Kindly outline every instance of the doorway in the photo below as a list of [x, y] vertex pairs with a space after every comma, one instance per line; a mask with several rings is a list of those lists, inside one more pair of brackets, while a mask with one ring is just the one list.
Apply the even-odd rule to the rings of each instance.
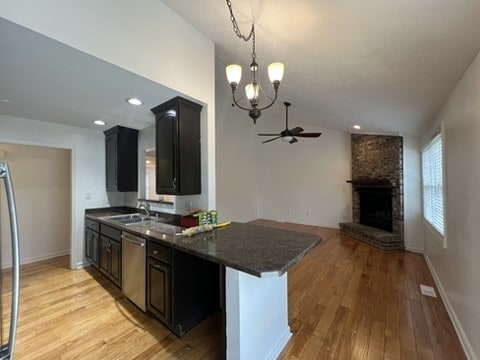
[[[23, 145], [0, 143], [0, 161], [7, 163], [10, 169], [15, 195], [19, 227], [20, 247], [20, 260], [21, 264], [29, 263], [70, 254], [71, 234], [72, 185], [71, 172], [71, 150], [39, 146]], [[2, 252], [1, 267], [6, 268], [11, 267], [11, 259], [9, 217], [4, 190], [0, 190], [0, 231]]]

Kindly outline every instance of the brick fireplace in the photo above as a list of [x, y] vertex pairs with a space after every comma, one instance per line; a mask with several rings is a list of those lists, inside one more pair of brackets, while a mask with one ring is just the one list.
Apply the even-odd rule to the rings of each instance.
[[352, 199], [353, 223], [340, 223], [341, 232], [345, 235], [384, 250], [404, 250], [403, 226], [404, 222], [403, 211], [403, 137], [397, 136], [351, 134], [352, 165], [352, 179], [347, 181], [352, 184]]

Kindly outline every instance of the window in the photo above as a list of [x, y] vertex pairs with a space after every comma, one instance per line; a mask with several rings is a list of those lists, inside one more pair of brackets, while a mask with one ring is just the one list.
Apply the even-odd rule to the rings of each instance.
[[443, 149], [442, 134], [440, 133], [432, 138], [423, 149], [422, 154], [423, 195], [423, 207], [424, 219], [436, 230], [444, 237], [444, 198], [443, 175]]

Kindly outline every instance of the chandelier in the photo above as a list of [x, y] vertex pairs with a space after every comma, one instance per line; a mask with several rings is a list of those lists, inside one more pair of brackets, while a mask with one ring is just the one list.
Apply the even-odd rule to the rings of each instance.
[[233, 64], [226, 66], [226, 75], [227, 79], [230, 84], [232, 92], [232, 96], [234, 104], [241, 109], [248, 111], [249, 117], [253, 119], [255, 125], [257, 120], [261, 115], [261, 111], [265, 110], [273, 105], [277, 99], [278, 90], [284, 73], [284, 64], [277, 62], [271, 63], [268, 67], [268, 74], [274, 90], [274, 97], [270, 98], [270, 103], [261, 107], [259, 105], [259, 95], [262, 90], [257, 80], [258, 74], [258, 65], [256, 61], [256, 50], [255, 27], [253, 22], [248, 36], [243, 35], [240, 31], [232, 10], [232, 5], [230, 0], [226, 0], [227, 5], [230, 13], [230, 19], [232, 23], [235, 34], [241, 39], [247, 42], [252, 39], [252, 61], [250, 65], [250, 69], [252, 73], [253, 78], [252, 82], [245, 86], [245, 93], [251, 107], [242, 106], [238, 101], [236, 97], [236, 91], [241, 79], [242, 69], [240, 65]]

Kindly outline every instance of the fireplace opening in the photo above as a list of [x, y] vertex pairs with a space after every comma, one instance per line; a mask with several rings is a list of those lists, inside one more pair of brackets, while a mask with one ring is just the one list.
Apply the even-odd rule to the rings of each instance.
[[392, 194], [390, 188], [385, 188], [370, 187], [366, 188], [361, 188], [357, 189], [360, 197], [360, 222], [361, 224], [373, 227], [390, 232], [394, 231], [393, 230], [392, 203]]

